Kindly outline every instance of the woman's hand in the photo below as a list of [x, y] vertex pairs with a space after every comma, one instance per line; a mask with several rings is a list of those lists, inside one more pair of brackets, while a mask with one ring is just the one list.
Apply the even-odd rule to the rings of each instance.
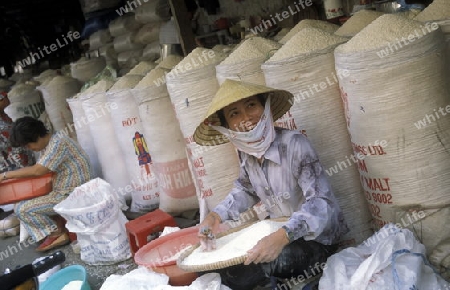
[[261, 239], [252, 249], [247, 252], [248, 255], [246, 260], [244, 261], [244, 265], [248, 265], [252, 262], [256, 264], [261, 263], [266, 263], [270, 262], [274, 260], [278, 257], [282, 250], [289, 242], [284, 229], [279, 229], [279, 230]]
[[210, 212], [205, 218], [199, 225], [199, 229], [198, 238], [199, 236], [201, 246], [204, 250], [209, 251], [215, 249], [215, 235], [219, 230], [221, 219], [218, 214], [214, 212]]
[[[200, 230], [201, 229], [204, 228], [208, 228], [212, 230], [213, 233], [217, 233], [218, 232], [220, 223], [222, 222], [220, 216], [216, 213], [211, 211], [199, 225]], [[201, 237], [199, 238], [205, 237], [200, 231], [198, 236]]]

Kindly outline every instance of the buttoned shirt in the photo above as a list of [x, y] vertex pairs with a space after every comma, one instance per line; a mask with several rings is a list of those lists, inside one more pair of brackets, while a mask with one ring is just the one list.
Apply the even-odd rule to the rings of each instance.
[[276, 137], [264, 155], [261, 164], [255, 157], [239, 151], [240, 162], [240, 173], [238, 179], [234, 182], [234, 187], [224, 200], [217, 205], [213, 211], [217, 213], [223, 221], [231, 219], [238, 220], [240, 214], [261, 201], [264, 205], [271, 218], [289, 217], [286, 226], [293, 235], [294, 240], [302, 237], [306, 240], [313, 240], [328, 245], [337, 243], [348, 230], [340, 207], [333, 193], [325, 171], [320, 163], [317, 154], [306, 137], [299, 132], [284, 129], [276, 128]]

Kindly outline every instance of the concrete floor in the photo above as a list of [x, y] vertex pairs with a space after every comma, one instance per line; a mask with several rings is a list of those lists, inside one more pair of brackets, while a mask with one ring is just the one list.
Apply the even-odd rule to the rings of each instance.
[[[88, 274], [88, 281], [92, 290], [99, 290], [107, 277], [113, 274], [123, 275], [138, 267], [137, 266], [132, 258], [122, 262], [113, 265], [101, 266], [95, 266], [86, 264], [80, 259], [80, 255], [74, 253], [71, 246], [67, 245], [51, 251], [47, 253], [40, 253], [35, 250], [39, 244], [29, 245], [27, 247], [19, 246], [19, 236], [15, 236], [2, 239], [0, 237], [0, 252], [4, 253], [0, 257], [0, 273], [2, 274], [6, 268], [13, 269], [17, 267], [32, 263], [37, 258], [46, 256], [60, 250], [66, 255], [66, 261], [61, 266], [63, 268], [67, 266], [77, 264], [83, 266]], [[197, 221], [181, 218], [175, 218], [178, 226], [182, 228], [195, 225]], [[0, 219], [3, 219], [7, 215], [4, 213], [0, 213]]]

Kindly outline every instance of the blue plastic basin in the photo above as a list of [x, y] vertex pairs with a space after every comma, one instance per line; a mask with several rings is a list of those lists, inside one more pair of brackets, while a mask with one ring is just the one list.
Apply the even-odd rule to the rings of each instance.
[[84, 281], [80, 290], [92, 290], [88, 282], [87, 283], [87, 278], [86, 271], [84, 267], [80, 265], [71, 265], [60, 270], [48, 278], [45, 282], [40, 285], [39, 290], [60, 290], [66, 285], [72, 281]]

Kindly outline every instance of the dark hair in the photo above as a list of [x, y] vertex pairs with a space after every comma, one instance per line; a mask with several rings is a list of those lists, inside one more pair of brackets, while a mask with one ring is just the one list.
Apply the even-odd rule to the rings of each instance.
[[[217, 111], [217, 114], [220, 120], [221, 126], [228, 128], [228, 124], [227, 124], [223, 110], [222, 108], [221, 110]], [[263, 107], [265, 106], [265, 102], [267, 98], [266, 99], [266, 94], [259, 94], [255, 95]]]
[[26, 116], [28, 117], [23, 117], [16, 120], [13, 124], [11, 131], [10, 137], [10, 141], [13, 147], [21, 147], [33, 142], [36, 142], [40, 137], [44, 137], [49, 132], [43, 123], [39, 120]]

